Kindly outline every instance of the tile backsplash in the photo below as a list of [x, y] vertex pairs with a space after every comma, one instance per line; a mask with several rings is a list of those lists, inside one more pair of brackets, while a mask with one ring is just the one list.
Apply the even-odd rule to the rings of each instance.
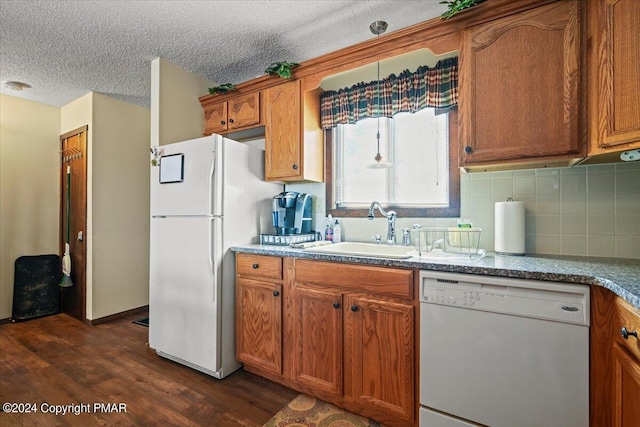
[[[595, 256], [640, 259], [640, 162], [560, 168], [551, 168], [466, 174], [461, 174], [461, 217], [471, 219], [473, 225], [482, 228], [480, 247], [490, 251], [494, 251], [494, 204], [509, 197], [525, 202], [526, 253]], [[386, 235], [386, 220], [377, 216], [374, 220], [347, 218], [341, 218], [343, 239], [355, 241], [371, 241], [374, 234]], [[315, 184], [291, 184], [286, 186], [287, 190], [305, 192], [314, 195], [314, 230], [323, 231], [325, 226], [325, 185]], [[400, 218], [397, 222], [398, 231], [417, 223], [427, 226], [456, 226], [457, 218]]]

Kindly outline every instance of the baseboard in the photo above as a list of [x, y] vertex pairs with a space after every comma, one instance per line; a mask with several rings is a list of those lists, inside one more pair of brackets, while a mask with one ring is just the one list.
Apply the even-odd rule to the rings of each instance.
[[5, 324], [11, 323], [11, 318], [7, 318], [3, 319], [0, 319], [0, 325]]
[[109, 322], [140, 313], [147, 312], [150, 306], [146, 305], [144, 306], [111, 315], [95, 319], [88, 320], [88, 324], [93, 326]]

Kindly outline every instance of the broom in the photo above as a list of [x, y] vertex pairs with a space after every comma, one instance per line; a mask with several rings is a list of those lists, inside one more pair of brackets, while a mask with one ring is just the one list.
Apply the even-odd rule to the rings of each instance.
[[71, 179], [70, 164], [67, 168], [66, 202], [66, 235], [65, 250], [62, 262], [62, 271], [63, 275], [59, 287], [69, 287], [74, 286], [71, 277], [71, 264], [69, 240], [70, 240], [70, 196]]

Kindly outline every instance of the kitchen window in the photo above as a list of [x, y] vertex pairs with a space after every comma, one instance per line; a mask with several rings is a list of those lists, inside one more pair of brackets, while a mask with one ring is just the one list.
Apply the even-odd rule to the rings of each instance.
[[[376, 200], [405, 217], [459, 217], [460, 206], [457, 131], [457, 115], [455, 111], [438, 115], [435, 108], [424, 108], [414, 113], [404, 112], [396, 114], [391, 118], [383, 117], [364, 119], [352, 124], [340, 124], [326, 132], [327, 142], [327, 212], [335, 216], [350, 217], [365, 217], [372, 201]], [[390, 168], [372, 168], [377, 150], [376, 133], [380, 128], [380, 153], [384, 160], [391, 163]]]

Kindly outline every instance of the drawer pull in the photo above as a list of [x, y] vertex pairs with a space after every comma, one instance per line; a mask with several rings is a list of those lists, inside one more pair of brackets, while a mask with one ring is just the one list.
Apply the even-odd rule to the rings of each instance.
[[275, 297], [278, 297], [280, 295], [279, 291], [275, 290], [273, 293], [274, 298]]
[[355, 312], [359, 309], [358, 308], [356, 305], [352, 305], [351, 307], [351, 311], [354, 312]]
[[579, 310], [578, 307], [570, 306], [561, 306], [562, 310], [571, 312], [575, 312]]
[[252, 267], [253, 269], [257, 269], [259, 268], [259, 264], [253, 264]]
[[638, 334], [637, 331], [628, 331], [625, 326], [621, 328], [621, 333], [622, 337], [626, 340], [629, 336], [633, 336], [637, 338], [638, 338]]
[[338, 302], [334, 302], [333, 305], [334, 308], [337, 309], [340, 307], [340, 303]]

